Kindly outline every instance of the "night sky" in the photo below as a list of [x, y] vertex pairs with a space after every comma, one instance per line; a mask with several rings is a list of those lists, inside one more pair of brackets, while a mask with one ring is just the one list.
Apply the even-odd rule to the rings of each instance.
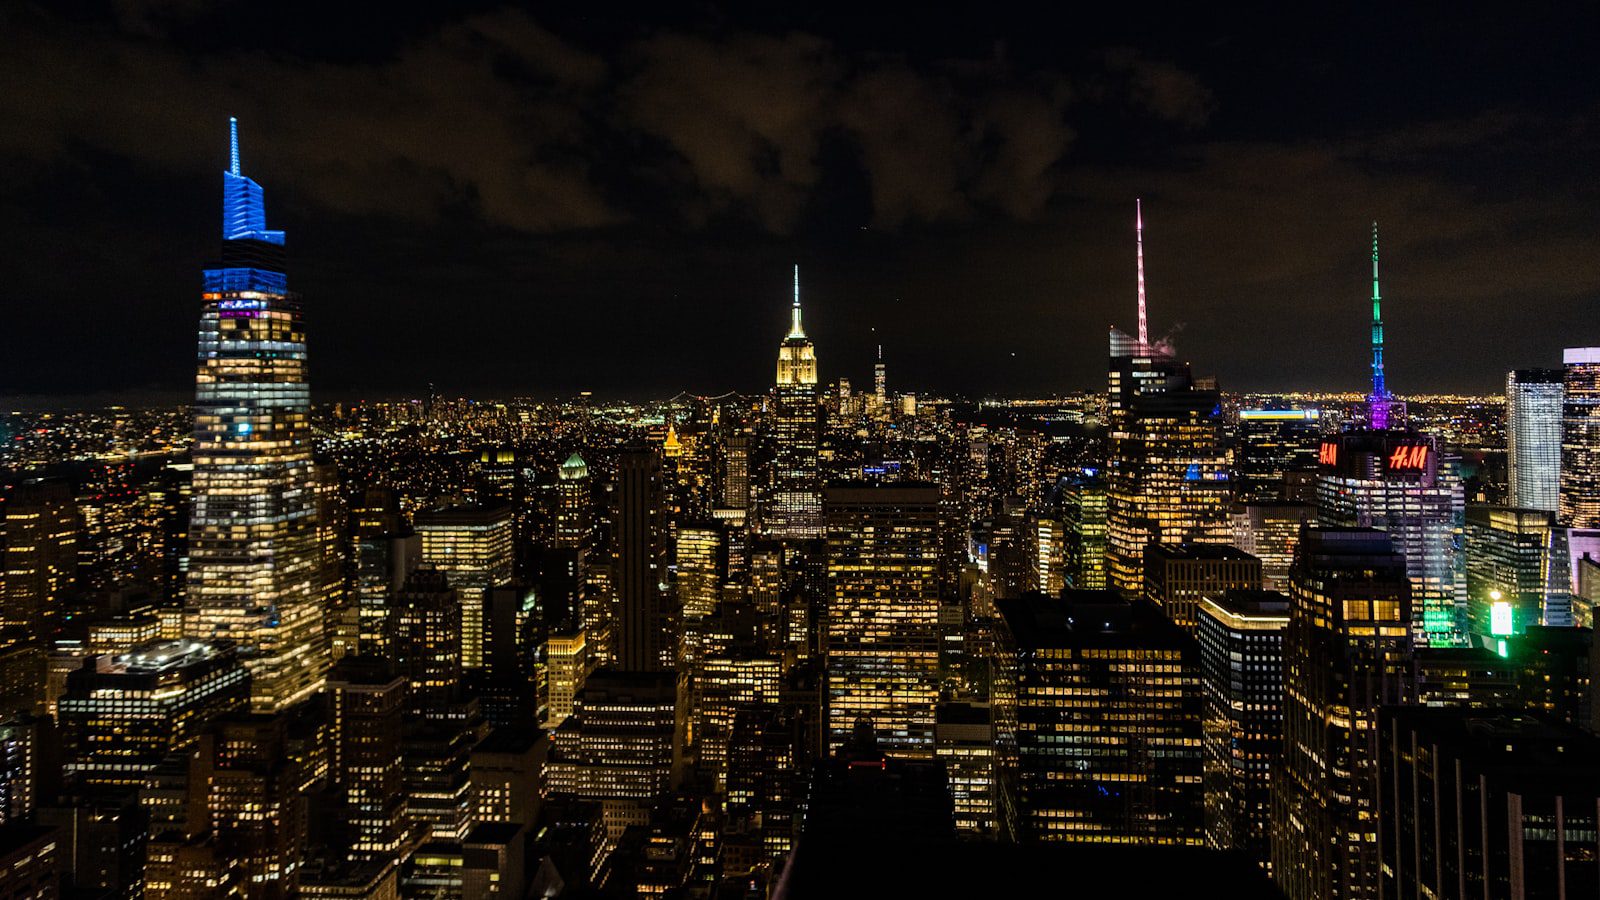
[[764, 388], [786, 325], [791, 262], [801, 264], [807, 329], [817, 343], [823, 378], [869, 385], [874, 343], [882, 342], [894, 390], [1030, 394], [1101, 386], [1108, 324], [1134, 327], [1133, 200], [1144, 197], [1151, 328], [1227, 389], [1360, 388], [1366, 375], [1370, 221], [1382, 229], [1391, 390], [1497, 389], [1509, 367], [1559, 363], [1561, 346], [1600, 343], [1600, 70], [1591, 44], [1600, 27], [1595, 5], [1337, 6], [1322, 13], [1161, 9], [1153, 4], [987, 4], [757, 3], [741, 13], [693, 3], [449, 4], [420, 16], [388, 3], [210, 2], [0, 5], [0, 396], [183, 397], [192, 382], [200, 271], [217, 250], [228, 115], [239, 116], [245, 173], [265, 185], [269, 225], [288, 231], [291, 284], [306, 301], [313, 387], [318, 397], [450, 395], [650, 395]]

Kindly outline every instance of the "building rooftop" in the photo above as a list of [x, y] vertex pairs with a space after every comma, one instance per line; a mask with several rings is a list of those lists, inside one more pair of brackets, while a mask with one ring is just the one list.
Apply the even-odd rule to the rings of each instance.
[[1256, 561], [1256, 557], [1234, 546], [1225, 544], [1199, 543], [1186, 542], [1179, 544], [1156, 544], [1148, 546], [1145, 551], [1146, 559], [1163, 558], [1174, 561], [1193, 560], [1223, 560]]
[[186, 639], [154, 641], [137, 646], [126, 653], [97, 657], [94, 664], [96, 672], [111, 674], [153, 674], [173, 671], [231, 654], [233, 648], [230, 642], [209, 642]]
[[1038, 592], [1029, 592], [1020, 597], [996, 600], [996, 604], [1018, 647], [1022, 649], [1123, 646], [1182, 648], [1193, 646], [1193, 639], [1151, 604], [1141, 599], [1130, 600], [1114, 591], [1065, 589], [1058, 598]]

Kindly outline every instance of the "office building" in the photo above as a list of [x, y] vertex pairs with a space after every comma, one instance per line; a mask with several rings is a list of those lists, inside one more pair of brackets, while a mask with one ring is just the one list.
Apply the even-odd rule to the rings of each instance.
[[334, 667], [327, 682], [330, 720], [331, 781], [342, 798], [349, 835], [348, 856], [360, 861], [397, 859], [409, 829], [406, 796], [403, 790], [402, 733], [407, 684], [387, 660], [377, 657], [347, 656]]
[[1269, 502], [1289, 499], [1287, 494], [1296, 476], [1308, 476], [1315, 473], [1321, 432], [1321, 414], [1319, 409], [1242, 409], [1237, 412], [1235, 463], [1236, 497], [1243, 502]]
[[1014, 747], [1018, 762], [1015, 797], [1020, 837], [1036, 841], [1197, 845], [1203, 842], [1200, 653], [1194, 639], [1143, 600], [1127, 600], [1115, 592], [1067, 590], [1057, 599], [1037, 593], [996, 601], [1004, 626], [1000, 641], [1002, 684], [995, 693], [1010, 705], [997, 744]]
[[1112, 329], [1108, 416], [1110, 449], [1106, 473], [1109, 586], [1120, 590], [1137, 592], [1141, 586], [1144, 548], [1155, 543], [1225, 543], [1231, 538], [1227, 510], [1231, 492], [1229, 452], [1223, 440], [1220, 393], [1213, 387], [1194, 379], [1188, 367], [1159, 348], [1143, 345]]
[[1571, 625], [1568, 557], [1564, 531], [1555, 526], [1554, 514], [1545, 510], [1473, 505], [1466, 508], [1466, 573], [1468, 630], [1474, 639], [1496, 639], [1518, 634], [1531, 625]]
[[544, 767], [543, 786], [546, 799], [603, 803], [608, 840], [613, 844], [628, 826], [647, 824], [649, 808], [672, 788], [675, 772], [677, 696], [676, 681], [671, 672], [617, 672], [603, 670], [590, 676], [574, 702], [573, 714], [552, 732], [550, 751]]
[[932, 758], [939, 655], [939, 559], [940, 489], [932, 484], [902, 483], [882, 486], [830, 485], [825, 496], [827, 587], [823, 608], [828, 752], [836, 752], [858, 728], [870, 726], [879, 747], [891, 757]]
[[1283, 641], [1289, 618], [1289, 598], [1278, 591], [1232, 589], [1200, 600], [1197, 629], [1204, 707], [1202, 736], [1204, 755], [1205, 842], [1208, 847], [1240, 851], [1270, 869], [1271, 849], [1271, 779], [1283, 745]]
[[1063, 586], [1081, 589], [1097, 590], [1107, 588], [1107, 497], [1105, 480], [1097, 473], [1081, 471], [1063, 476], [1057, 484], [1065, 546]]
[[251, 694], [250, 676], [231, 644], [183, 640], [153, 642], [121, 655], [92, 657], [68, 676], [66, 692], [57, 705], [66, 777], [80, 785], [132, 788], [142, 785], [145, 774], [202, 732], [216, 719], [249, 706]]
[[1404, 559], [1389, 536], [1372, 528], [1311, 527], [1302, 537], [1290, 581], [1290, 619], [1284, 634], [1283, 756], [1272, 780], [1272, 876], [1289, 899], [1376, 897], [1379, 876], [1376, 827], [1376, 731], [1379, 706], [1409, 702], [1412, 661], [1411, 584]]
[[986, 840], [1002, 837], [1001, 822], [1005, 805], [1000, 795], [1002, 776], [1000, 754], [997, 749], [992, 711], [988, 704], [969, 702], [948, 702], [940, 704], [936, 712], [935, 739], [935, 759], [944, 765], [952, 799], [956, 832], [964, 837]]
[[672, 623], [666, 615], [665, 593], [668, 587], [666, 499], [660, 457], [654, 450], [628, 449], [618, 459], [612, 514], [613, 587], [616, 597], [614, 629], [615, 667], [628, 672], [660, 671], [671, 667], [673, 660]]
[[446, 706], [458, 698], [462, 674], [461, 626], [462, 614], [457, 591], [444, 573], [428, 568], [414, 571], [393, 601], [388, 629], [388, 658], [392, 659], [407, 682], [406, 700], [409, 712], [421, 716], [438, 716]]
[[1263, 587], [1273, 590], [1286, 590], [1289, 571], [1302, 527], [1316, 521], [1317, 509], [1316, 504], [1285, 501], [1263, 501], [1237, 504], [1230, 514], [1233, 545], [1261, 561]]
[[1318, 481], [1318, 521], [1325, 526], [1378, 528], [1388, 534], [1396, 552], [1403, 556], [1411, 583], [1414, 637], [1426, 645], [1453, 646], [1465, 644], [1466, 593], [1465, 558], [1461, 548], [1465, 508], [1463, 488], [1454, 460], [1442, 458], [1434, 436], [1395, 428], [1386, 431], [1358, 429], [1325, 438], [1320, 446], [1321, 472]]
[[196, 641], [229, 641], [246, 650], [256, 709], [267, 711], [290, 707], [319, 690], [330, 659], [324, 626], [323, 567], [313, 469], [302, 301], [287, 289], [283, 232], [266, 228], [262, 187], [240, 172], [237, 123], [233, 121], [231, 166], [224, 174], [223, 236], [220, 266], [205, 270], [199, 333], [193, 442], [193, 503], [189, 526], [185, 635]]
[[1508, 373], [1506, 392], [1507, 411], [1506, 425], [1508, 475], [1507, 506], [1555, 513], [1558, 506], [1561, 463], [1564, 372], [1558, 369], [1519, 369]]
[[1143, 595], [1170, 619], [1191, 634], [1195, 633], [1199, 603], [1206, 596], [1219, 596], [1228, 589], [1260, 589], [1262, 585], [1262, 566], [1259, 560], [1234, 547], [1223, 544], [1202, 544], [1187, 543], [1178, 545], [1154, 544], [1144, 550]]

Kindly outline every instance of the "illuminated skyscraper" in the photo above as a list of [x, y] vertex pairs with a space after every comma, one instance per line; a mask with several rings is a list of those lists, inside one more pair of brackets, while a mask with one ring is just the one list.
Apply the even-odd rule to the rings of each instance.
[[1064, 586], [1080, 589], [1097, 590], [1107, 588], [1107, 490], [1105, 482], [1097, 473], [1081, 472], [1062, 476], [1058, 486], [1065, 543], [1065, 557]]
[[1318, 520], [1322, 525], [1377, 528], [1390, 535], [1395, 551], [1403, 555], [1411, 579], [1415, 637], [1431, 646], [1449, 646], [1464, 643], [1466, 603], [1465, 558], [1462, 548], [1465, 509], [1463, 489], [1453, 460], [1441, 459], [1434, 437], [1396, 427], [1385, 431], [1359, 429], [1324, 438], [1319, 454], [1322, 463], [1318, 486]]
[[1563, 371], [1554, 369], [1518, 369], [1507, 375], [1507, 420], [1506, 424], [1509, 491], [1508, 506], [1555, 512], [1558, 506], [1561, 462], [1563, 399]]
[[1110, 587], [1133, 592], [1141, 587], [1143, 550], [1151, 543], [1227, 543], [1231, 538], [1227, 512], [1230, 495], [1230, 454], [1223, 443], [1221, 397], [1213, 385], [1193, 379], [1188, 364], [1178, 362], [1162, 349], [1140, 345], [1121, 332], [1112, 329], [1108, 417], [1111, 443], [1107, 470], [1107, 528]]
[[407, 690], [406, 678], [396, 674], [387, 661], [378, 657], [348, 656], [336, 665], [327, 681], [331, 722], [331, 779], [344, 803], [350, 832], [349, 854], [361, 860], [396, 860], [407, 831], [405, 794], [402, 790], [402, 722]]
[[430, 568], [421, 568], [412, 573], [392, 602], [386, 640], [388, 658], [394, 659], [409, 685], [406, 695], [408, 710], [417, 715], [437, 715], [457, 697], [462, 675], [462, 613], [458, 590], [452, 586], [445, 574]]
[[124, 655], [92, 657], [68, 677], [67, 691], [58, 704], [66, 775], [84, 786], [139, 788], [145, 775], [221, 717], [247, 708], [251, 695], [250, 678], [231, 645], [184, 640], [147, 643]]
[[1378, 880], [1376, 731], [1379, 706], [1409, 701], [1412, 651], [1410, 604], [1411, 586], [1405, 563], [1388, 536], [1372, 528], [1308, 528], [1300, 543], [1291, 577], [1289, 621], [1284, 637], [1283, 758], [1273, 777], [1272, 868], [1275, 879], [1290, 900], [1376, 897]]
[[723, 528], [714, 523], [682, 524], [677, 528], [675, 561], [676, 565], [675, 585], [678, 604], [685, 617], [699, 618], [713, 615], [719, 606], [723, 588], [728, 576], [728, 554], [727, 536]]
[[1318, 448], [1317, 520], [1325, 526], [1376, 528], [1389, 534], [1395, 551], [1404, 557], [1411, 582], [1414, 639], [1427, 646], [1459, 646], [1466, 642], [1466, 591], [1463, 543], [1465, 500], [1457, 460], [1441, 455], [1436, 437], [1406, 428], [1404, 405], [1389, 394], [1384, 376], [1383, 353], [1384, 335], [1380, 312], [1377, 231], [1374, 223], [1373, 262], [1372, 389], [1368, 399], [1370, 425], [1323, 438]]
[[1147, 330], [1141, 208], [1136, 219], [1137, 275], [1139, 317], [1137, 338], [1111, 328], [1107, 415], [1110, 447], [1106, 474], [1109, 587], [1136, 592], [1141, 588], [1143, 548], [1152, 543], [1227, 543], [1230, 538], [1227, 509], [1231, 494], [1231, 455], [1224, 442], [1221, 396], [1213, 381], [1194, 379], [1189, 364], [1176, 361], [1167, 342], [1151, 342]]
[[593, 514], [593, 495], [589, 469], [586, 463], [577, 453], [572, 453], [559, 468], [557, 486], [558, 507], [556, 514], [555, 542], [558, 547], [571, 549], [586, 548], [590, 543]]
[[827, 743], [830, 754], [848, 743], [859, 722], [869, 725], [879, 747], [890, 756], [932, 759], [939, 662], [939, 488], [934, 485], [902, 483], [883, 486], [830, 486], [826, 493], [827, 592], [824, 607]]
[[762, 522], [767, 532], [775, 537], [800, 539], [818, 537], [822, 532], [821, 485], [819, 454], [821, 427], [817, 364], [814, 347], [802, 328], [798, 266], [794, 269], [794, 293], [791, 328], [779, 349], [770, 438], [772, 446], [771, 488], [768, 503], [762, 511]]
[[1564, 353], [1564, 391], [1561, 440], [1561, 464], [1558, 507], [1560, 525], [1580, 529], [1600, 529], [1600, 347], [1567, 348]]
[[1260, 589], [1262, 585], [1262, 566], [1260, 560], [1232, 546], [1199, 544], [1152, 544], [1145, 549], [1143, 588], [1144, 596], [1170, 620], [1192, 635], [1196, 630], [1198, 609], [1203, 596], [1220, 596], [1227, 589]]
[[288, 291], [284, 260], [284, 232], [266, 229], [263, 190], [240, 171], [237, 126], [233, 121], [231, 166], [225, 173], [220, 267], [205, 270], [200, 324], [192, 459], [194, 501], [190, 523], [185, 632], [194, 639], [225, 639], [238, 644], [252, 673], [253, 705], [260, 710], [282, 709], [312, 695], [320, 686], [329, 661], [321, 594], [323, 576], [312, 468], [305, 338], [301, 302]]

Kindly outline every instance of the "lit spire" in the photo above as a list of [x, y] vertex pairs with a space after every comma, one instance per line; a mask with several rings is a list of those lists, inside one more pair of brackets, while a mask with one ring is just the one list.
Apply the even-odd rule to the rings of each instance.
[[1142, 234], [1142, 201], [1136, 197], [1136, 245], [1137, 267], [1138, 325], [1138, 339], [1141, 349], [1149, 346], [1143, 249]]
[[1384, 335], [1381, 311], [1381, 295], [1379, 287], [1379, 268], [1378, 227], [1375, 221], [1373, 227], [1372, 262], [1372, 387], [1369, 402], [1370, 426], [1375, 429], [1387, 429], [1389, 424], [1390, 399], [1386, 386], [1383, 355], [1384, 349]]
[[237, 119], [230, 116], [231, 173], [236, 176], [241, 174]]
[[800, 285], [798, 264], [794, 264], [793, 298], [791, 330], [788, 336], [792, 338], [804, 338], [805, 334], [802, 327], [801, 320]]

